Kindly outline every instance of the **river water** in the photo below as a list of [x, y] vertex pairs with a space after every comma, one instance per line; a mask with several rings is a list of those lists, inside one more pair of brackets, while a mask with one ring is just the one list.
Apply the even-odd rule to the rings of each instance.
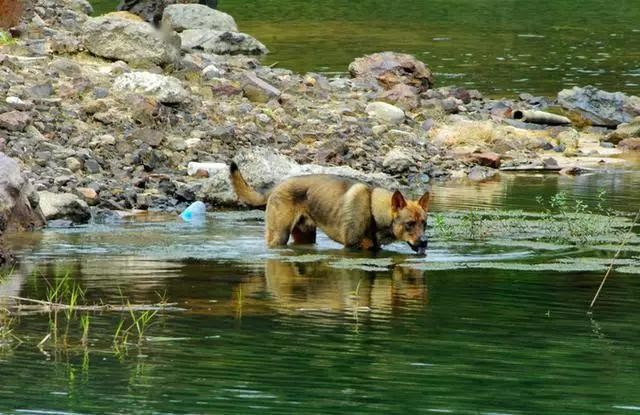
[[[552, 96], [565, 87], [591, 84], [606, 90], [623, 92], [638, 95], [640, 91], [640, 11], [637, 0], [620, 0], [609, 6], [598, 0], [544, 0], [532, 1], [502, 0], [360, 0], [287, 1], [267, 0], [251, 2], [244, 0], [219, 0], [219, 8], [235, 17], [241, 30], [261, 40], [271, 51], [264, 62], [297, 71], [346, 72], [348, 64], [355, 58], [364, 54], [386, 50], [411, 53], [429, 65], [435, 73], [437, 86], [454, 85], [476, 88], [486, 95], [501, 96], [524, 92]], [[118, 0], [92, 0], [98, 14], [113, 10]]]
[[[416, 258], [406, 246], [396, 243], [376, 255], [345, 251], [322, 235], [317, 246], [267, 250], [262, 243], [262, 211], [212, 213], [202, 223], [184, 223], [171, 215], [157, 215], [14, 236], [11, 242], [22, 261], [0, 284], [0, 308], [12, 304], [7, 295], [46, 299], [48, 287], [66, 275], [85, 290], [85, 303], [133, 304], [154, 303], [161, 296], [176, 308], [158, 313], [138, 343], [133, 335], [125, 349], [112, 347], [119, 320], [128, 318], [128, 313], [92, 312], [87, 344], [82, 346], [78, 317], [71, 318], [68, 328], [63, 312], [58, 317], [60, 332], [69, 331], [67, 345], [54, 346], [51, 339], [36, 347], [49, 330], [49, 313], [26, 311], [10, 325], [23, 343], [0, 338], [0, 413], [23, 414], [151, 414], [204, 413], [246, 414], [441, 413], [464, 414], [627, 414], [640, 412], [640, 328], [637, 317], [640, 304], [640, 237], [633, 236], [592, 315], [586, 310], [619, 239], [585, 248], [561, 243], [542, 243], [525, 235], [521, 239], [472, 241], [432, 239], [427, 258]], [[624, 214], [638, 207], [640, 175], [636, 170], [577, 177], [505, 175], [498, 181], [476, 184], [453, 183], [435, 187], [434, 212], [450, 215], [473, 208], [540, 211], [534, 197], [567, 192], [569, 199], [580, 198], [592, 206], [602, 188], [608, 192], [608, 205]]]

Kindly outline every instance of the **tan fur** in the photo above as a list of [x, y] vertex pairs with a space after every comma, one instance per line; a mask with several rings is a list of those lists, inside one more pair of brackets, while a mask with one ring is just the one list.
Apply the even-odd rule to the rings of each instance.
[[428, 198], [428, 192], [418, 201], [405, 200], [399, 191], [393, 192], [380, 188], [373, 188], [365, 184], [344, 177], [329, 175], [309, 175], [290, 178], [278, 184], [268, 194], [262, 194], [252, 189], [243, 178], [236, 165], [231, 164], [231, 181], [240, 201], [252, 206], [266, 206], [265, 223], [265, 241], [270, 247], [286, 245], [291, 235], [296, 243], [314, 243], [316, 238], [316, 228], [320, 228], [332, 239], [348, 247], [359, 247], [363, 249], [377, 249], [382, 244], [397, 240], [407, 241], [418, 252], [416, 246], [426, 247], [426, 240], [424, 236]]

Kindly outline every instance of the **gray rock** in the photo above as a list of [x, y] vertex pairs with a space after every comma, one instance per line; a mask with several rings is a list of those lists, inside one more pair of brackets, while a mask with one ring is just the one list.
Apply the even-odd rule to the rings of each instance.
[[224, 73], [225, 72], [220, 69], [214, 65], [209, 65], [203, 69], [202, 72], [202, 78], [205, 80], [210, 80], [221, 77]]
[[610, 93], [596, 88], [592, 86], [587, 86], [583, 88], [577, 87], [560, 91], [558, 95], [558, 101], [564, 108], [577, 111], [595, 125], [615, 127], [619, 124], [629, 122], [635, 117], [640, 115], [640, 97], [626, 95], [620, 92]]
[[383, 163], [383, 169], [387, 172], [393, 174], [400, 174], [408, 171], [411, 166], [415, 164], [413, 158], [406, 151], [401, 148], [396, 147], [389, 151], [385, 156]]
[[281, 94], [280, 90], [261, 79], [251, 72], [246, 72], [242, 84], [242, 89], [244, 94], [250, 101], [254, 102], [265, 103], [273, 99], [277, 99]]
[[475, 166], [470, 169], [468, 175], [468, 179], [475, 181], [483, 181], [493, 177], [498, 174], [498, 170], [482, 166]]
[[32, 101], [26, 101], [14, 96], [10, 96], [6, 98], [5, 102], [12, 108], [16, 110], [23, 111], [29, 111], [33, 109], [34, 105]]
[[40, 204], [42, 211], [47, 220], [64, 219], [70, 220], [76, 223], [85, 223], [89, 221], [91, 217], [90, 211], [87, 203], [74, 194], [68, 193], [54, 193], [47, 191], [39, 192]]
[[96, 160], [92, 159], [86, 159], [84, 163], [84, 167], [86, 172], [90, 174], [94, 174], [99, 173], [101, 169], [100, 165]]
[[373, 102], [368, 104], [365, 110], [371, 117], [381, 122], [389, 124], [399, 124], [403, 122], [405, 118], [405, 115], [403, 110], [393, 105], [389, 104], [385, 102]]
[[[399, 183], [389, 175], [382, 173], [365, 173], [346, 166], [330, 167], [313, 164], [299, 164], [293, 160], [269, 148], [255, 148], [237, 155], [235, 160], [238, 164], [243, 175], [251, 186], [257, 189], [268, 189], [280, 181], [288, 177], [310, 174], [332, 174], [352, 178], [376, 186], [381, 186], [387, 188], [400, 188]], [[231, 187], [228, 177], [228, 168], [222, 168], [215, 162], [215, 167], [209, 170], [209, 178], [201, 180], [203, 185], [196, 193], [197, 199], [216, 205], [237, 205], [237, 199]], [[197, 166], [193, 165], [192, 170]]]
[[181, 103], [188, 99], [189, 95], [182, 85], [181, 81], [174, 77], [161, 75], [148, 72], [132, 72], [123, 74], [116, 78], [112, 87], [112, 92], [124, 94], [129, 93], [134, 93], [152, 97], [163, 103]]
[[238, 28], [233, 17], [225, 13], [201, 4], [176, 4], [167, 6], [164, 10], [162, 20], [162, 27], [180, 32], [190, 29], [208, 29], [212, 30], [237, 32]]
[[76, 158], [74, 157], [70, 157], [65, 160], [65, 161], [67, 169], [68, 169], [73, 172], [76, 172], [82, 169], [82, 162]]
[[629, 138], [636, 137], [640, 137], [640, 117], [637, 117], [628, 123], [623, 123], [618, 125], [615, 131], [607, 135], [606, 140], [612, 143], [616, 144], [622, 140]]
[[194, 49], [216, 54], [236, 54], [259, 55], [268, 53], [266, 46], [253, 37], [245, 33], [226, 31], [220, 31], [208, 29], [190, 29], [179, 33], [181, 40], [181, 46], [183, 50], [188, 51]]
[[131, 19], [124, 18], [117, 14], [110, 14], [88, 19], [83, 28], [83, 41], [86, 49], [94, 55], [115, 60], [123, 60], [129, 63], [141, 65], [164, 65], [177, 62], [180, 55], [180, 47], [178, 38], [157, 30], [148, 23]]
[[382, 52], [364, 56], [353, 61], [349, 66], [349, 71], [352, 77], [368, 80], [373, 80], [385, 89], [390, 89], [399, 84], [405, 84], [413, 86], [422, 92], [427, 91], [433, 84], [433, 76], [431, 70], [422, 62], [418, 60], [412, 55], [392, 52]]
[[0, 129], [5, 129], [11, 131], [23, 131], [31, 121], [31, 115], [26, 112], [15, 111], [12, 111], [0, 114]]
[[33, 187], [25, 178], [16, 162], [2, 153], [0, 153], [0, 237], [7, 231], [16, 231], [29, 230], [43, 226], [46, 222], [39, 205], [39, 199], [38, 194]]

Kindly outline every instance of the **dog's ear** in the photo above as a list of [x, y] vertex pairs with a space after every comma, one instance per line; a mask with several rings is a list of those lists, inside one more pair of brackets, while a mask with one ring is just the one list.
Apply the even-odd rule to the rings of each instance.
[[425, 192], [419, 200], [418, 203], [425, 211], [427, 211], [431, 200], [430, 192], [428, 191], [426, 192]]
[[396, 190], [393, 194], [391, 200], [392, 211], [396, 212], [406, 207], [407, 203], [404, 197], [400, 191]]

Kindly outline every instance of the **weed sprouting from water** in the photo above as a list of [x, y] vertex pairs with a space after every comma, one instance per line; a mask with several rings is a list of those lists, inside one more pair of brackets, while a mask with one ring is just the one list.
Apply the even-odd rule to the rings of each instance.
[[558, 193], [547, 199], [540, 197], [536, 198], [537, 203], [544, 208], [543, 213], [526, 213], [521, 211], [487, 210], [473, 210], [465, 212], [457, 212], [446, 215], [439, 213], [432, 215], [431, 231], [435, 238], [443, 240], [460, 240], [477, 241], [493, 238], [534, 240], [555, 243], [583, 246], [605, 243], [617, 240], [617, 233], [629, 219], [606, 207], [606, 192], [600, 192], [597, 203], [592, 207], [580, 199], [570, 203], [567, 193]]

